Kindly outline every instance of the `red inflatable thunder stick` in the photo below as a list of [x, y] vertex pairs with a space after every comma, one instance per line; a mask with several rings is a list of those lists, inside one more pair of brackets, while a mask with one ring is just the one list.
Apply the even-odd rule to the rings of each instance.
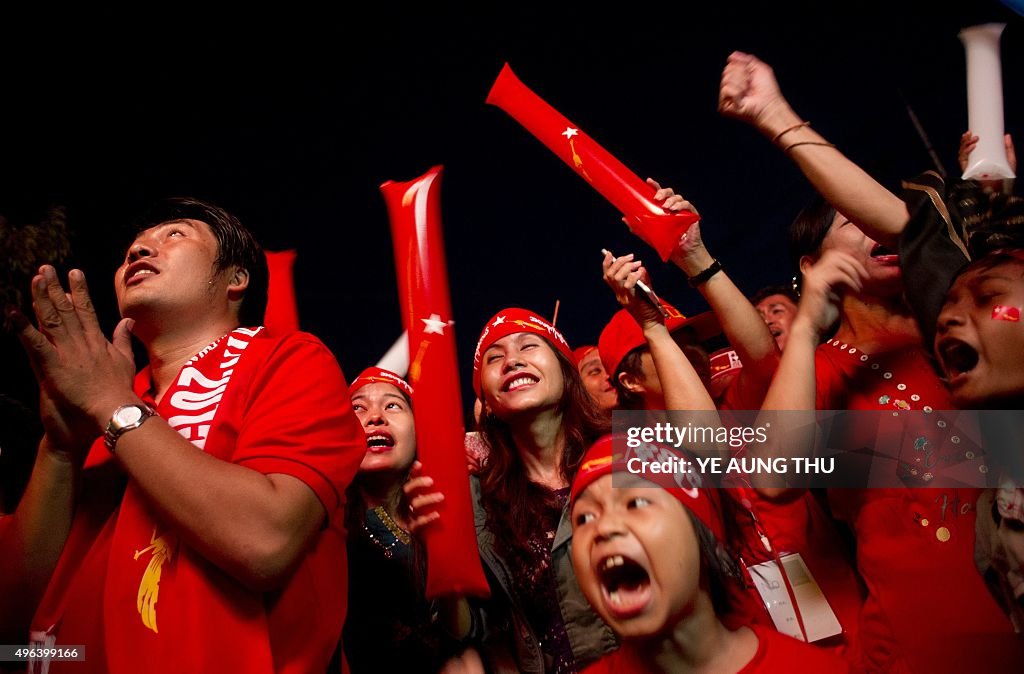
[[450, 594], [488, 597], [489, 589], [480, 561], [473, 516], [464, 441], [456, 349], [440, 214], [440, 189], [442, 166], [435, 166], [422, 176], [410, 182], [398, 183], [389, 181], [381, 185], [391, 224], [403, 324], [408, 333], [410, 362], [409, 381], [415, 391], [414, 407], [418, 457], [446, 499], [440, 504], [441, 518], [424, 529], [428, 564], [426, 595], [431, 599]]
[[582, 177], [623, 214], [631, 231], [656, 250], [663, 261], [667, 261], [681, 236], [699, 217], [691, 212], [670, 212], [663, 209], [653, 198], [656, 191], [581, 130], [521, 82], [506, 63], [497, 78], [485, 102], [497, 106], [510, 115]]
[[269, 277], [267, 306], [265, 312], [264, 325], [269, 333], [275, 335], [284, 335], [300, 330], [294, 284], [293, 269], [297, 251], [288, 249], [283, 251], [264, 251], [268, 266]]

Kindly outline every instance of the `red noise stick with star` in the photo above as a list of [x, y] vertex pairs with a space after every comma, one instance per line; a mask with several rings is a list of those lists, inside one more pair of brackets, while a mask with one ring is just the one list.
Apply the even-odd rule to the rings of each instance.
[[664, 210], [653, 198], [656, 190], [644, 181], [519, 80], [506, 62], [497, 78], [485, 102], [497, 106], [510, 115], [589, 183], [623, 215], [631, 231], [656, 250], [663, 261], [667, 261], [680, 238], [699, 217], [691, 212], [672, 212]]
[[428, 560], [426, 596], [431, 599], [451, 594], [487, 597], [490, 591], [480, 561], [473, 517], [469, 477], [464, 448], [464, 434], [454, 331], [440, 215], [440, 189], [442, 166], [435, 166], [418, 179], [402, 183], [388, 181], [380, 187], [388, 208], [391, 225], [403, 323], [408, 335], [410, 360], [409, 381], [415, 391], [413, 400], [418, 456], [433, 478], [436, 490], [446, 495], [439, 507], [444, 516], [423, 530]]

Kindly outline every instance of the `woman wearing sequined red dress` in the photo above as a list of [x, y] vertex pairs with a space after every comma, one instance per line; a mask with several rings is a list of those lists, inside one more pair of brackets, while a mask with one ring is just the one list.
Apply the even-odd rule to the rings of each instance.
[[[974, 568], [974, 535], [978, 489], [933, 488], [943, 471], [970, 470], [974, 459], [965, 438], [950, 432], [940, 411], [954, 409], [952, 399], [930, 364], [917, 322], [903, 299], [903, 276], [897, 251], [879, 244], [861, 231], [865, 223], [875, 223], [874, 232], [907, 218], [907, 206], [846, 158], [796, 114], [782, 96], [770, 67], [749, 54], [733, 53], [721, 81], [719, 110], [756, 126], [797, 164], [817, 190], [843, 213], [823, 201], [803, 211], [791, 231], [791, 248], [802, 275], [802, 297], [778, 371], [764, 403], [765, 410], [873, 410], [883, 412], [868, 424], [850, 425], [850, 446], [875, 447], [885, 419], [911, 418], [902, 431], [906, 442], [891, 457], [887, 484], [900, 484], [899, 488], [829, 489], [832, 511], [851, 526], [856, 540], [856, 565], [868, 588], [860, 627], [861, 660], [854, 665], [867, 671], [908, 672], [1000, 671], [992, 644], [1011, 630]], [[819, 347], [819, 340], [838, 322], [834, 336]]]

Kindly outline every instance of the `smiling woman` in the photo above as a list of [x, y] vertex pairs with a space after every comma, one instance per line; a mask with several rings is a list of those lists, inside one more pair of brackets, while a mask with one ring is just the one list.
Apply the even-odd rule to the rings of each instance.
[[[542, 672], [573, 672], [615, 644], [605, 625], [570, 596], [579, 593], [568, 556], [570, 538], [567, 516], [568, 489], [585, 446], [605, 429], [607, 422], [586, 392], [565, 339], [548, 321], [524, 309], [506, 309], [490, 319], [477, 345], [473, 379], [484, 406], [479, 429], [491, 448], [490, 458], [480, 475], [478, 518], [488, 535], [480, 539], [483, 558], [501, 583], [507, 610], [521, 626], [516, 634], [518, 667], [532, 672], [531, 661], [543, 664]], [[518, 635], [533, 633], [530, 639]]]
[[[480, 553], [489, 575], [492, 598], [485, 608], [489, 632], [484, 648], [492, 670], [544, 673], [575, 672], [617, 646], [613, 633], [587, 605], [580, 592], [570, 561], [571, 527], [568, 518], [569, 489], [585, 447], [607, 430], [608, 422], [585, 390], [567, 341], [549, 321], [526, 309], [508, 308], [491, 317], [478, 340], [474, 356], [473, 386], [483, 404], [479, 430], [490, 449], [488, 461], [473, 482], [474, 514]], [[411, 503], [415, 510], [414, 528], [441, 518], [443, 495], [429, 491], [432, 484], [426, 476], [410, 479]]]

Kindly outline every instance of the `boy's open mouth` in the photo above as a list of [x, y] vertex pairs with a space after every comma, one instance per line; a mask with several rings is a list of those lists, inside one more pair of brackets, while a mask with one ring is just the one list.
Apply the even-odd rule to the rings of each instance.
[[606, 604], [612, 614], [617, 618], [627, 618], [642, 612], [650, 598], [650, 577], [648, 572], [641, 564], [626, 556], [619, 554], [614, 554], [599, 560], [597, 567], [598, 578], [601, 584]]

